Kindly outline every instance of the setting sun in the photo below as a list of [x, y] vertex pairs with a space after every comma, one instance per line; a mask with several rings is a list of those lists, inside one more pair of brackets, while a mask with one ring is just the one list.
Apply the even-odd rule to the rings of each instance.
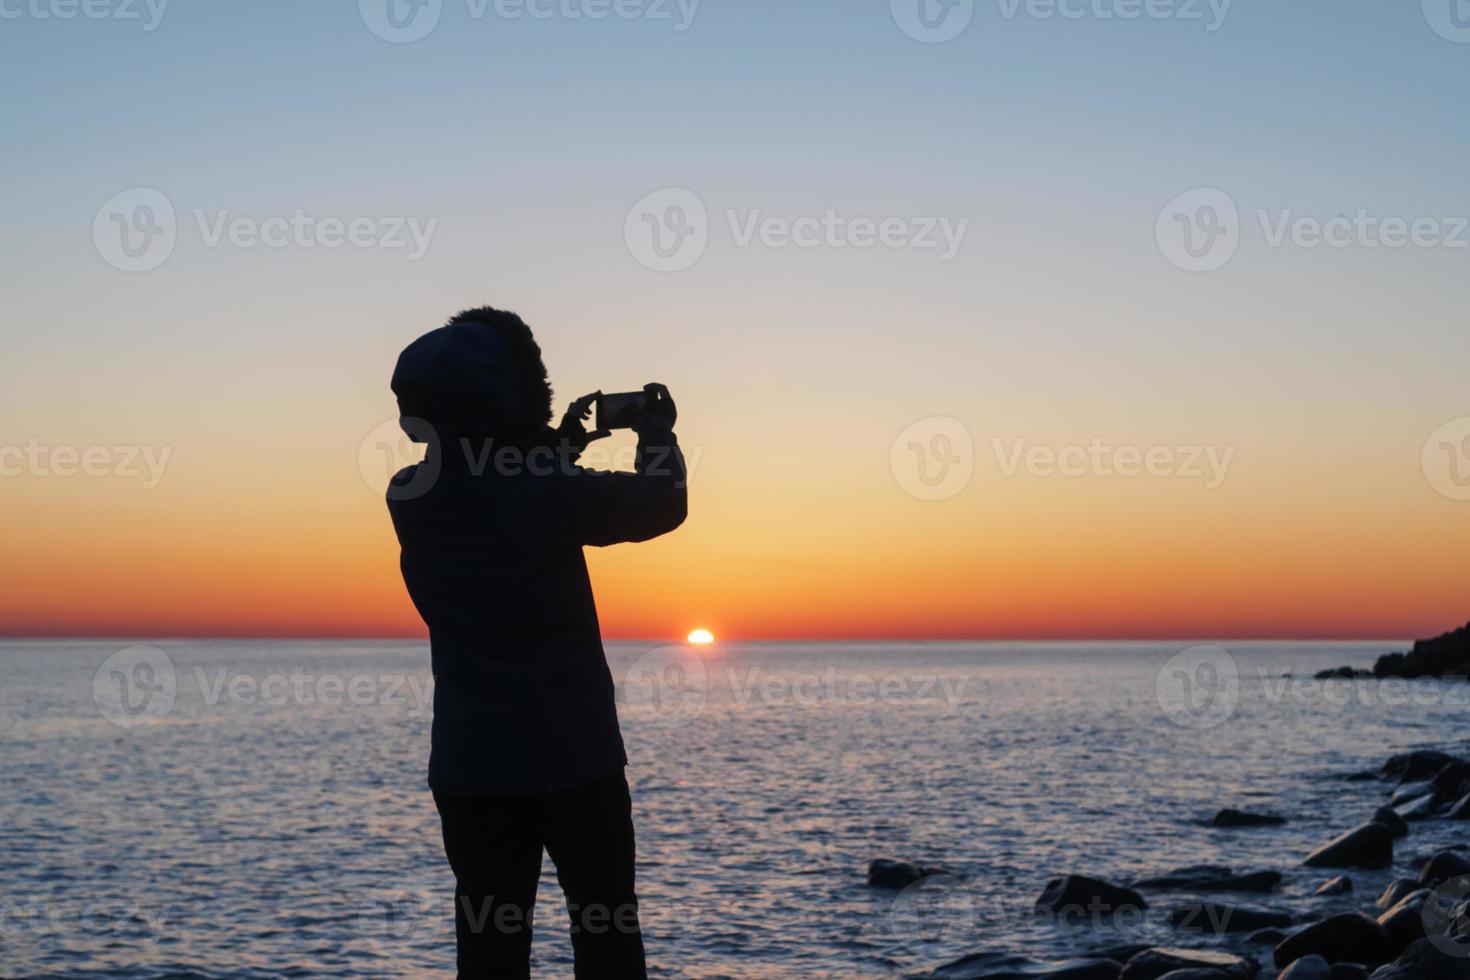
[[714, 639], [714, 635], [707, 629], [700, 628], [694, 630], [689, 633], [687, 639], [689, 643], [699, 645], [705, 645], [713, 643]]

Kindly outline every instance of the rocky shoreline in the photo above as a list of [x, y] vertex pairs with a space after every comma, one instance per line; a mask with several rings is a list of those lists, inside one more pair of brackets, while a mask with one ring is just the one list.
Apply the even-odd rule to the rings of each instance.
[[1426, 640], [1417, 640], [1410, 651], [1386, 654], [1378, 658], [1371, 670], [1347, 666], [1322, 671], [1314, 676], [1319, 679], [1366, 677], [1415, 679], [1419, 678], [1470, 679], [1470, 623], [1463, 627]]
[[[914, 980], [1251, 980], [1271, 971], [1281, 980], [1470, 980], [1470, 848], [1458, 843], [1408, 863], [1416, 875], [1395, 878], [1378, 896], [1365, 895], [1359, 910], [1322, 917], [1249, 901], [1187, 901], [1169, 904], [1162, 914], [1179, 936], [1178, 945], [1122, 944], [1066, 960], [1040, 961], [1005, 953], [977, 952], [916, 976]], [[1387, 798], [1363, 823], [1303, 856], [1302, 866], [1340, 872], [1323, 880], [1316, 895], [1353, 894], [1352, 871], [1391, 868], [1397, 843], [1411, 837], [1413, 824], [1428, 820], [1470, 820], [1470, 759], [1429, 748], [1391, 756], [1371, 778]], [[1198, 865], [1122, 884], [1075, 873], [1047, 881], [1035, 904], [1035, 913], [1068, 924], [1117, 927], [1144, 920], [1155, 902], [1165, 902], [1170, 892], [1266, 895], [1276, 890], [1284, 876], [1271, 868], [1241, 872], [1225, 866]], [[959, 880], [944, 867], [879, 858], [868, 866], [869, 886], [914, 894]], [[1287, 822], [1276, 815], [1224, 809], [1211, 821], [1214, 826], [1261, 828], [1264, 833]], [[1225, 945], [1191, 946], [1191, 939], [1225, 939]], [[1367, 783], [1366, 774], [1353, 774], [1354, 783]]]
[[[1460, 842], [1407, 862], [1414, 877], [1396, 877], [1376, 898], [1354, 911], [1325, 916], [1257, 904], [1200, 900], [1173, 903], [1164, 920], [1180, 937], [1181, 945], [1138, 944], [1109, 947], [1067, 960], [1039, 961], [1006, 953], [976, 952], [917, 976], [914, 980], [1253, 980], [1264, 971], [1276, 971], [1277, 980], [1470, 980], [1470, 847]], [[1387, 796], [1364, 822], [1303, 856], [1303, 868], [1377, 871], [1394, 866], [1396, 842], [1410, 838], [1412, 825], [1429, 820], [1470, 821], [1470, 758], [1428, 748], [1393, 755], [1377, 770], [1349, 774], [1346, 780], [1386, 787]], [[1195, 865], [1123, 885], [1076, 873], [1048, 881], [1035, 903], [1035, 912], [1066, 924], [1117, 926], [1143, 922], [1152, 908], [1144, 893], [1270, 894], [1283, 882], [1282, 873], [1268, 869], [1241, 872], [1220, 865]], [[1317, 679], [1368, 677], [1470, 680], [1470, 628], [1469, 624], [1433, 639], [1416, 641], [1409, 652], [1382, 655], [1371, 670], [1346, 667], [1319, 672]], [[959, 879], [943, 867], [881, 859], [868, 866], [868, 882], [873, 888], [907, 890], [958, 883]], [[1251, 828], [1264, 834], [1289, 822], [1280, 815], [1224, 808], [1208, 824], [1215, 828]], [[1354, 894], [1351, 875], [1339, 874], [1319, 884], [1313, 897]], [[1187, 945], [1190, 938], [1225, 938], [1225, 944], [1205, 947]]]

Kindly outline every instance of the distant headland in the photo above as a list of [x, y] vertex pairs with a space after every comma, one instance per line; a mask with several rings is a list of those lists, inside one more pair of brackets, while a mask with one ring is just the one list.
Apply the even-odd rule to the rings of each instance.
[[1415, 678], [1425, 677], [1470, 680], [1470, 624], [1430, 639], [1416, 640], [1410, 651], [1389, 653], [1379, 657], [1371, 669], [1344, 666], [1319, 672], [1315, 677], [1322, 679], [1338, 677]]

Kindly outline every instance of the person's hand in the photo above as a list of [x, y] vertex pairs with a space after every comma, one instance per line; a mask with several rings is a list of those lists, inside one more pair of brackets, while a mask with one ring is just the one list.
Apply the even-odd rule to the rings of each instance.
[[642, 410], [632, 426], [633, 430], [640, 434], [647, 432], [671, 432], [677, 417], [676, 407], [667, 388], [661, 384], [651, 383], [644, 386], [646, 400]]
[[611, 435], [610, 430], [598, 429], [588, 433], [583, 422], [591, 416], [594, 405], [601, 391], [585, 395], [573, 401], [569, 406], [557, 430], [559, 436], [579, 452], [583, 450], [593, 441]]

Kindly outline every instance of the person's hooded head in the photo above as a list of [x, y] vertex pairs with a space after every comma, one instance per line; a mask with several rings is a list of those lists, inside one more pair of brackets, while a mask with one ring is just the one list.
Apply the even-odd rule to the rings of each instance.
[[457, 314], [446, 326], [433, 330], [408, 345], [400, 355], [390, 384], [400, 409], [400, 424], [412, 440], [423, 442], [429, 438], [415, 419], [426, 421], [438, 438], [491, 435], [514, 440], [544, 432], [552, 417], [552, 392], [540, 350], [529, 328], [516, 314], [484, 306]]

